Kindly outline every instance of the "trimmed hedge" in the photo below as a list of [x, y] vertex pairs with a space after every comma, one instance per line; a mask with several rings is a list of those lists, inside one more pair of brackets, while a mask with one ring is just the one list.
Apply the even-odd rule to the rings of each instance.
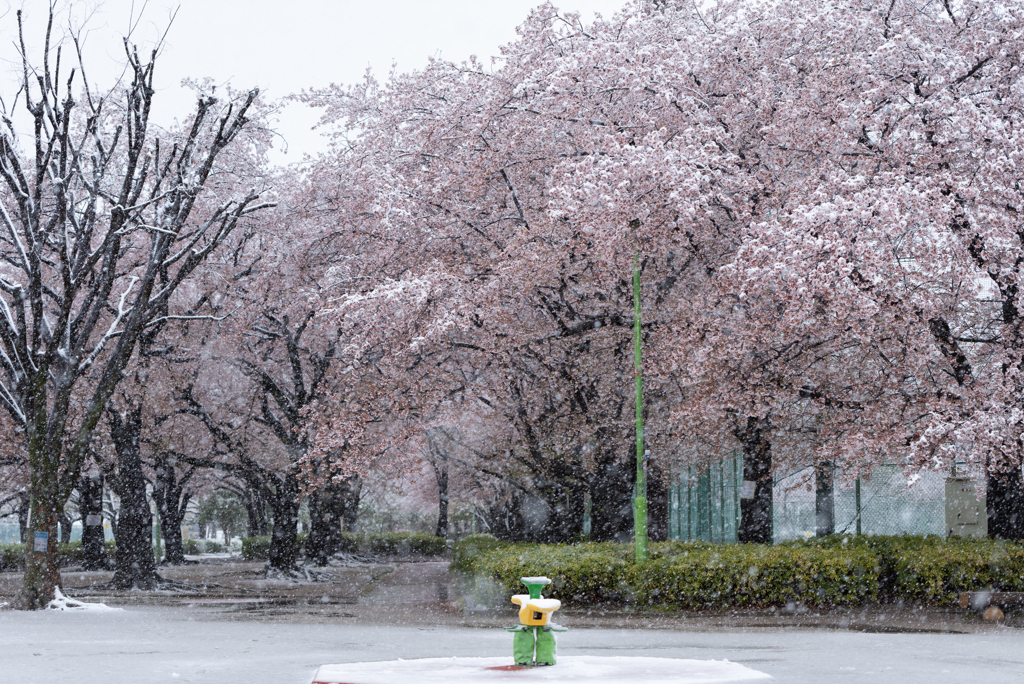
[[[340, 551], [348, 553], [364, 552], [378, 555], [399, 556], [413, 555], [418, 556], [445, 556], [448, 552], [447, 540], [430, 534], [404, 532], [371, 534], [366, 536], [343, 532]], [[266, 560], [269, 556], [270, 536], [243, 538], [241, 554], [245, 560]], [[297, 541], [302, 552], [308, 539], [308, 533], [298, 534]]]
[[956, 604], [960, 591], [984, 588], [1006, 591], [1024, 591], [1024, 547], [1018, 544], [992, 542], [971, 545], [960, 543], [948, 543], [931, 547], [922, 547], [900, 557], [895, 564], [896, 591], [899, 596], [908, 600], [945, 605]]
[[[253, 561], [267, 560], [269, 557], [269, 552], [271, 540], [271, 535], [258, 536], [243, 538], [241, 542], [241, 555], [243, 559]], [[296, 542], [299, 554], [303, 551], [308, 537], [308, 533], [300, 533], [296, 535]]]
[[436, 556], [446, 555], [448, 548], [446, 538], [424, 533], [396, 532], [394, 533], [381, 533], [368, 535], [365, 543], [371, 553], [382, 555], [413, 555]]
[[489, 578], [497, 582], [509, 596], [526, 592], [519, 579], [524, 576], [549, 576], [554, 582], [544, 592], [546, 596], [563, 600], [570, 604], [597, 603], [627, 599], [631, 592], [630, 575], [632, 564], [611, 549], [605, 549], [593, 544], [581, 544], [573, 546], [517, 544], [487, 554], [478, 560], [476, 565], [487, 564]]
[[639, 605], [662, 605], [690, 609], [738, 607], [762, 607], [797, 602], [807, 605], [855, 605], [879, 600], [879, 565], [876, 555], [865, 549], [802, 548], [753, 545], [724, 545], [716, 549], [700, 549], [631, 567], [628, 580]]
[[469, 575], [478, 573], [475, 563], [478, 559], [495, 550], [511, 546], [510, 542], [502, 541], [489, 534], [474, 534], [454, 543], [452, 553], [452, 562], [449, 566], [450, 570]]
[[[18, 544], [8, 544], [0, 545], [0, 572], [9, 571], [20, 571], [24, 569], [25, 544]], [[67, 544], [58, 544], [58, 562], [61, 567], [80, 566], [82, 562], [81, 542], [71, 542]], [[116, 547], [114, 541], [109, 541], [104, 543], [108, 555], [113, 559], [116, 554]]]
[[5, 544], [0, 546], [0, 571], [20, 571], [24, 566], [24, 557], [25, 549], [24, 544]]
[[815, 606], [855, 605], [883, 601], [904, 601], [941, 605], [955, 605], [960, 591], [988, 588], [1024, 592], [1024, 547], [1021, 543], [922, 536], [878, 537], [834, 536], [774, 545], [718, 545], [675, 541], [651, 545], [651, 561], [636, 566], [631, 544], [597, 544], [559, 545], [509, 544], [481, 534], [454, 544], [452, 569], [472, 579], [474, 586], [492, 587], [507, 597], [523, 591], [520, 576], [547, 575], [554, 581], [545, 594], [576, 606], [607, 602], [694, 609], [782, 606], [792, 601]]
[[249, 561], [266, 560], [269, 558], [269, 552], [271, 537], [268, 535], [242, 538], [241, 554], [242, 558]]
[[[212, 539], [182, 539], [184, 555], [217, 554], [232, 550], [233, 546], [228, 546], [224, 542]], [[265, 539], [261, 537], [256, 537], [252, 539]], [[265, 537], [269, 541], [269, 537]]]

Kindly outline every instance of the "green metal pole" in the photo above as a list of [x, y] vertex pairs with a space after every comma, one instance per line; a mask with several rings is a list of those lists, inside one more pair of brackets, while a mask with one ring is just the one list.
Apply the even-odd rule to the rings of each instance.
[[692, 481], [692, 468], [688, 466], [687, 471], [687, 540], [691, 540], [694, 538], [693, 523]]
[[638, 253], [635, 258], [633, 277], [634, 311], [634, 359], [636, 410], [636, 495], [634, 505], [634, 523], [635, 558], [638, 563], [648, 560], [648, 531], [646, 485], [644, 463], [642, 378], [641, 296], [640, 289], [640, 259]]

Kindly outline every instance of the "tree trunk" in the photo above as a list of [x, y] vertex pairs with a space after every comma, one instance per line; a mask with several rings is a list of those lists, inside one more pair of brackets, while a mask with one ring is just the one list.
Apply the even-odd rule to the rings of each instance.
[[181, 565], [188, 562], [185, 557], [181, 527], [186, 511], [187, 506], [191, 496], [187, 493], [182, 494], [179, 489], [169, 491], [157, 501], [157, 511], [164, 540], [165, 550], [164, 564], [173, 565]]
[[522, 509], [525, 496], [521, 491], [499, 488], [495, 497], [486, 504], [484, 516], [487, 525], [491, 533], [499, 539], [507, 541], [525, 541], [528, 536]]
[[825, 461], [815, 466], [815, 500], [816, 522], [816, 536], [825, 536], [834, 534], [835, 530], [834, 507], [834, 469], [831, 462]]
[[538, 488], [541, 499], [546, 509], [546, 516], [537, 539], [542, 543], [570, 543], [579, 539], [582, 535], [585, 512], [585, 488], [580, 485], [572, 473], [560, 469], [555, 471], [546, 485]]
[[655, 542], [667, 541], [669, 537], [669, 490], [667, 473], [660, 467], [660, 462], [652, 459], [648, 461], [647, 478], [648, 534], [649, 540]]
[[[58, 515], [63, 506], [58, 490], [58, 479], [53, 459], [37, 456], [37, 465], [31, 469], [31, 488], [30, 519], [27, 526], [28, 536], [25, 546], [25, 567], [22, 590], [16, 602], [17, 607], [28, 610], [44, 609], [55, 596], [55, 589], [61, 586], [57, 552], [57, 529]], [[50, 463], [54, 472], [50, 472], [46, 467]], [[30, 459], [33, 449], [30, 445]]]
[[247, 513], [247, 536], [251, 537], [258, 536], [265, 536], [269, 534], [269, 527], [267, 515], [267, 498], [258, 483], [243, 480], [244, 486], [241, 490], [241, 498]]
[[79, 486], [79, 507], [82, 519], [82, 545], [83, 569], [91, 571], [110, 569], [110, 559], [105, 550], [103, 524], [103, 482], [102, 475], [98, 473], [94, 477], [84, 476]]
[[164, 564], [171, 565], [181, 565], [188, 562], [184, 554], [184, 547], [181, 526], [189, 498], [186, 494], [182, 507], [169, 506], [160, 517], [161, 529], [164, 535], [165, 553]]
[[22, 544], [27, 543], [28, 533], [28, 526], [31, 498], [28, 490], [20, 490], [19, 497], [20, 502], [17, 511], [17, 515], [19, 527], [19, 537]]
[[613, 450], [604, 450], [598, 456], [594, 473], [590, 481], [591, 513], [591, 523], [590, 540], [600, 542], [609, 541], [628, 542], [632, 539], [633, 525], [632, 491], [636, 477], [633, 458], [629, 458], [625, 464], [618, 460]]
[[311, 528], [305, 551], [306, 557], [313, 560], [318, 565], [326, 565], [332, 555], [338, 552], [342, 544], [342, 533], [345, 527], [345, 514], [350, 506], [349, 499], [351, 495], [350, 482], [348, 480], [341, 482], [330, 482], [309, 496], [309, 509], [311, 521]]
[[1005, 472], [989, 472], [987, 476], [987, 488], [986, 492], [989, 536], [994, 539], [1016, 540], [1024, 538], [1024, 483], [1019, 467]]
[[71, 540], [72, 530], [72, 520], [67, 511], [62, 509], [58, 516], [58, 528], [59, 544], [69, 544]]
[[741, 496], [741, 517], [738, 532], [738, 542], [771, 544], [773, 535], [772, 512], [772, 459], [768, 420], [749, 417], [743, 430], [738, 433], [743, 449], [743, 474], [744, 484], [753, 483], [753, 492], [751, 497]]
[[141, 427], [141, 407], [136, 407], [122, 416], [113, 411], [108, 412], [111, 436], [117, 456], [116, 492], [120, 499], [116, 536], [116, 566], [112, 585], [119, 589], [135, 588], [148, 590], [156, 588], [160, 579], [157, 574], [152, 535], [153, 514], [146, 493], [146, 481], [143, 475], [139, 440]]
[[447, 464], [447, 460], [441, 464], [436, 473], [437, 479], [439, 497], [438, 510], [438, 517], [435, 529], [435, 536], [443, 538], [447, 538], [449, 533], [449, 522], [448, 518], [449, 500], [449, 474]]
[[291, 574], [297, 570], [298, 547], [296, 535], [299, 505], [299, 489], [296, 475], [290, 472], [277, 482], [276, 490], [270, 500], [273, 517], [273, 527], [269, 552], [268, 569]]
[[362, 482], [360, 477], [357, 475], [349, 478], [346, 482], [348, 492], [344, 500], [343, 518], [344, 524], [344, 531], [351, 532], [355, 532], [358, 524], [359, 507], [361, 498], [361, 488]]
[[185, 558], [181, 527], [191, 496], [184, 488], [196, 469], [188, 469], [180, 479], [173, 458], [165, 453], [158, 453], [154, 459], [155, 479], [153, 489], [153, 495], [164, 540], [165, 548], [164, 564], [173, 565], [182, 565], [188, 562]]

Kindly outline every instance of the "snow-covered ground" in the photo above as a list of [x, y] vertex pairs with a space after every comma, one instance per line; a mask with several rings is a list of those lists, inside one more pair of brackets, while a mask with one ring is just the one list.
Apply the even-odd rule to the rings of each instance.
[[[409, 627], [327, 623], [307, 624], [226, 620], [224, 612], [185, 607], [127, 608], [121, 611], [48, 611], [32, 612], [0, 611], [0, 682], [7, 684], [51, 684], [58, 681], [79, 684], [136, 684], [140, 682], [221, 682], [233, 684], [309, 684], [320, 664], [404, 658], [510, 656], [511, 636], [501, 630], [445, 626]], [[871, 684], [919, 684], [1024, 682], [1024, 632], [1014, 629], [972, 634], [899, 634], [787, 629], [705, 632], [626, 629], [572, 629], [558, 638], [560, 656], [621, 655], [733, 661], [772, 675], [778, 682], [798, 684], [842, 683]]]

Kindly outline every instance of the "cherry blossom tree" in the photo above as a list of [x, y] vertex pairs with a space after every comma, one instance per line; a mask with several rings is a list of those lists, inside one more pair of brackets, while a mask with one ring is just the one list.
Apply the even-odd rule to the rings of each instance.
[[[545, 4], [530, 16], [496, 69], [434, 61], [422, 72], [307, 95], [339, 131], [315, 178], [343, 223], [377, 235], [390, 268], [360, 271], [363, 286], [326, 304], [337, 320], [381, 321], [382, 299], [394, 326], [367, 325], [359, 338], [367, 349], [383, 344], [397, 358], [431, 359], [434, 372], [411, 379], [400, 362], [388, 371], [395, 386], [426, 388], [416, 409], [443, 407], [455, 391], [506, 413], [507, 458], [556, 467], [553, 482], [587, 481], [593, 499], [602, 451], [614, 453], [633, 440], [621, 393], [630, 375], [621, 347], [631, 321], [625, 278], [637, 253], [643, 258], [649, 443], [693, 460], [740, 444], [754, 495], [743, 507], [746, 540], [770, 540], [770, 490], [774, 471], [783, 466], [829, 463], [855, 475], [894, 455], [911, 469], [948, 468], [954, 459], [1019, 480], [1017, 288], [1018, 135], [1019, 7], [1004, 4], [795, 2], [723, 3], [701, 10], [688, 3], [643, 3], [587, 27]], [[336, 422], [358, 428], [358, 408], [339, 404]], [[622, 488], [625, 461], [612, 457], [609, 481]], [[332, 194], [324, 189], [355, 176], [363, 182]], [[996, 501], [1001, 477], [989, 485]]]
[[[799, 416], [816, 435], [817, 459], [834, 459], [856, 473], [896, 453], [910, 469], [951, 469], [955, 460], [988, 475], [994, 534], [1019, 537], [999, 502], [1008, 497], [1009, 509], [1019, 508], [1020, 449], [1016, 432], [1018, 346], [1015, 336], [1015, 285], [1017, 181], [1004, 173], [1019, 144], [1012, 132], [1017, 125], [1020, 8], [995, 4], [935, 4], [922, 8], [897, 2], [871, 6], [781, 2], [765, 12], [746, 8], [751, 40], [734, 46], [763, 123], [757, 158], [767, 171], [781, 172], [762, 211], [751, 223], [733, 262], [723, 272], [720, 303], [741, 314], [708, 336], [721, 354], [686, 365], [692, 374], [721, 389], [709, 406], [729, 407], [723, 392], [760, 404], [773, 423]], [[725, 368], [733, 368], [728, 385], [720, 380]]]
[[[507, 456], [532, 472], [533, 485], [548, 498], [553, 519], [571, 525], [553, 535], [570, 539], [582, 523], [584, 492], [589, 491], [599, 523], [595, 529], [611, 538], [627, 529], [633, 434], [629, 397], [620, 392], [631, 380], [628, 328], [632, 327], [632, 299], [628, 279], [636, 252], [644, 253], [645, 281], [653, 285], [658, 305], [650, 315], [649, 335], [674, 300], [691, 297], [705, 278], [695, 254], [709, 261], [724, 248], [722, 226], [736, 221], [735, 154], [706, 140], [731, 135], [695, 95], [688, 69], [681, 69], [676, 84], [662, 62], [637, 58], [638, 32], [622, 37], [637, 17], [630, 13], [587, 29], [545, 5], [521, 27], [522, 40], [507, 48], [502, 69], [491, 73], [475, 62], [462, 65], [433, 62], [424, 72], [400, 77], [382, 87], [370, 80], [360, 88], [327, 90], [307, 97], [312, 104], [326, 107], [328, 121], [342, 124], [334, 158], [324, 160], [329, 170], [359, 164], [367, 178], [362, 197], [350, 191], [338, 212], [365, 222], [370, 218], [401, 260], [402, 270], [383, 271], [356, 296], [333, 303], [332, 314], [359, 319], [368, 303], [400, 289], [418, 308], [424, 301], [440, 309], [441, 317], [417, 329], [416, 341], [431, 359], [440, 403], [455, 390], [469, 394], [482, 410], [500, 404], [512, 448]], [[651, 174], [643, 155], [652, 163], [683, 158], [687, 163]], [[704, 221], [692, 230], [681, 229], [681, 208]], [[390, 326], [391, 349], [404, 348], [399, 326]], [[665, 400], [677, 389], [665, 383], [651, 388]], [[472, 366], [474, 372], [453, 373], [455, 366]], [[701, 36], [690, 28], [689, 44]], [[698, 149], [699, 160], [685, 156]]]

